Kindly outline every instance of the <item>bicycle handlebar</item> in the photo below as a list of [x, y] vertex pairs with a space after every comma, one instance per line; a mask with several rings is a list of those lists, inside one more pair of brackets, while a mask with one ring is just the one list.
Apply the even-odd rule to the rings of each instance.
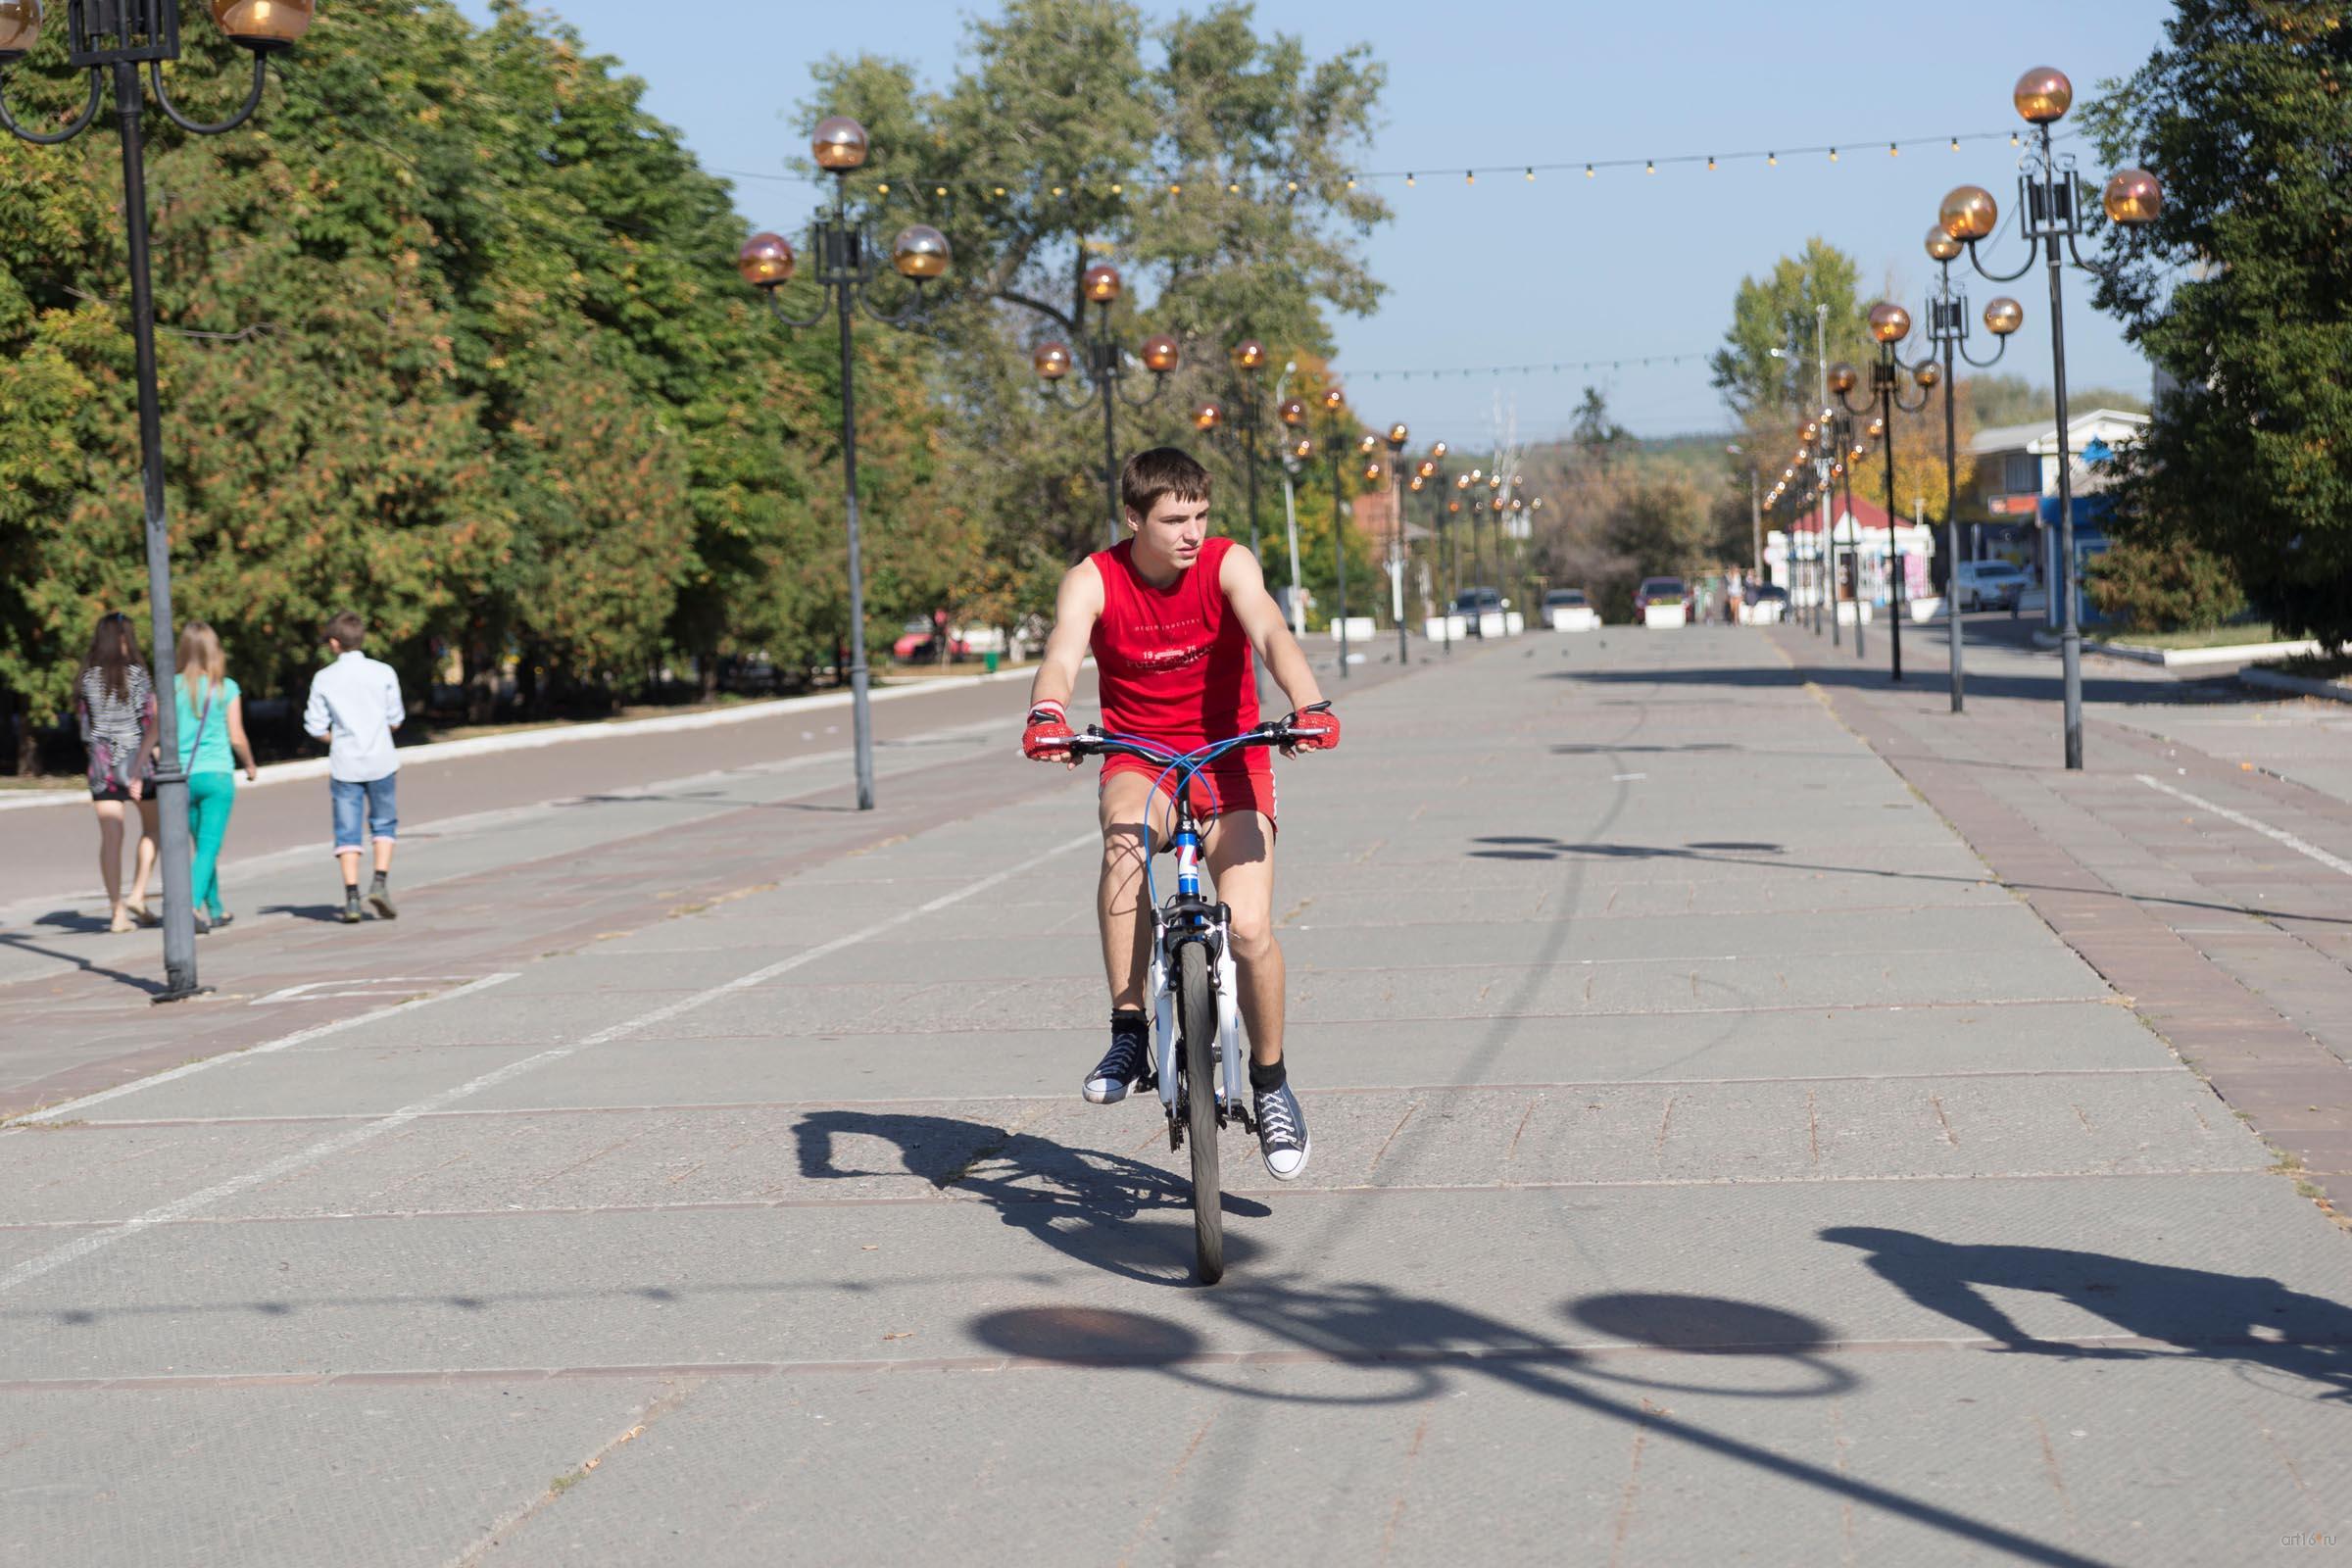
[[[1257, 747], [1287, 747], [1322, 732], [1315, 730], [1299, 730], [1280, 720], [1264, 722], [1224, 741], [1212, 742], [1190, 752], [1183, 753], [1138, 738], [1105, 734], [1099, 725], [1091, 725], [1071, 738], [1068, 755], [1075, 760], [1102, 756], [1126, 755], [1150, 762], [1172, 766], [1195, 760], [1205, 761], [1213, 756]], [[1313, 711], [1326, 705], [1317, 705], [1303, 711]]]

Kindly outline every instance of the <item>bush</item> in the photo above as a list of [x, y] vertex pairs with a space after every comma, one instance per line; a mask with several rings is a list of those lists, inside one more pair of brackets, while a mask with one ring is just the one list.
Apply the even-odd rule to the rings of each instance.
[[2102, 613], [2133, 629], [2158, 632], [2213, 629], [2244, 609], [2244, 593], [2232, 568], [2226, 561], [2186, 541], [2176, 540], [2148, 543], [2120, 541], [2089, 563], [2086, 578], [2087, 595]]

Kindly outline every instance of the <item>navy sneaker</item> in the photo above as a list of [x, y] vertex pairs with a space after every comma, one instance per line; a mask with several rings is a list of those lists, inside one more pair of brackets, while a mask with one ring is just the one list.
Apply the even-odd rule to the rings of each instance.
[[1112, 1045], [1085, 1080], [1082, 1093], [1088, 1103], [1114, 1104], [1126, 1098], [1132, 1087], [1145, 1075], [1149, 1056], [1149, 1031], [1146, 1016], [1140, 1013], [1112, 1015]]
[[1279, 1087], [1254, 1093], [1254, 1115], [1264, 1161], [1269, 1174], [1281, 1181], [1293, 1181], [1304, 1171], [1312, 1148], [1300, 1107], [1287, 1080]]

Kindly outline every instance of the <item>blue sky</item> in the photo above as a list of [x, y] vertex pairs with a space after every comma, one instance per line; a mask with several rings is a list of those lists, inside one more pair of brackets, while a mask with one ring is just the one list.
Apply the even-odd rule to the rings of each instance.
[[[2014, 205], [2014, 151], [2003, 140], [1886, 151], [1886, 141], [2012, 128], [2009, 87], [2028, 66], [2053, 64], [2073, 76], [2080, 98], [2145, 60], [2173, 8], [2156, 0], [1979, 0], [1963, 9], [1891, 4], [1832, 15], [1749, 4], [1671, 3], [1622, 7], [1470, 0], [1444, 7], [1370, 0], [1348, 6], [1265, 0], [1259, 25], [1299, 34], [1319, 56], [1367, 39], [1390, 70], [1384, 120], [1366, 165], [1430, 171], [1414, 188], [1386, 187], [1398, 216], [1368, 242], [1371, 269], [1391, 289], [1375, 316], [1339, 320], [1340, 365], [1366, 418], [1405, 418], [1419, 435], [1475, 441], [1493, 433], [1497, 404], [1514, 413], [1523, 438], [1562, 430], [1587, 381], [1604, 388], [1623, 421], [1644, 435], [1720, 428], [1729, 421], [1700, 362], [1550, 374], [1370, 380], [1365, 371], [1705, 353], [1719, 344], [1737, 283], [1818, 233], [1859, 257], [1866, 281], [1896, 286], [1917, 314], [1933, 270], [1920, 246], [1943, 192], [1969, 180]], [[971, 4], [914, 0], [870, 7], [711, 0], [688, 9], [629, 0], [560, 0], [551, 7], [648, 82], [647, 102], [711, 168], [777, 172], [800, 148], [794, 109], [809, 92], [809, 65], [832, 53], [877, 52], [909, 60], [935, 83], [952, 76]], [[2090, 307], [2089, 280], [2074, 273], [2066, 284], [2070, 382], [2147, 388], [2147, 366]], [[1466, 189], [1460, 166], [1666, 157], [1837, 142], [1841, 154], [1701, 167], [1482, 178]], [[2049, 381], [2047, 286], [2039, 270], [2006, 287], [2029, 312], [2002, 368]], [[737, 201], [749, 222], [792, 231], [805, 220], [808, 197], [798, 184], [740, 180]], [[1994, 258], [2006, 269], [2023, 258], [2012, 234]], [[1977, 281], [1969, 292], [1977, 306], [2002, 288]], [[1173, 15], [1181, 6], [1145, 0], [1148, 15]]]

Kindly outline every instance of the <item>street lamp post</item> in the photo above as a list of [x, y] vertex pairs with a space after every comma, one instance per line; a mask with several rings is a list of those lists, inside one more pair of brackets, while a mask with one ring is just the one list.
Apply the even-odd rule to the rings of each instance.
[[[1977, 244], [1994, 232], [1999, 215], [1991, 194], [1978, 185], [1960, 185], [1945, 196], [1938, 215], [1941, 228], [1967, 248], [1972, 266], [1992, 282], [2010, 282], [2030, 271], [2039, 249], [2046, 263], [2050, 302], [2060, 547], [2055, 588], [2062, 593], [2061, 637], [2065, 767], [2079, 770], [2082, 765], [2080, 618], [2076, 585], [2068, 398], [2063, 324], [2062, 271], [2067, 256], [2085, 270], [2099, 270], [2082, 258], [2076, 242], [2081, 231], [2075, 159], [2053, 151], [2051, 126], [2072, 107], [2072, 85], [2064, 73], [2038, 66], [2018, 78], [2012, 100], [2021, 117], [2035, 127], [2036, 140], [2020, 161], [2021, 230], [2030, 243], [2026, 262], [2005, 275], [1986, 269]], [[2152, 221], [2162, 210], [2162, 188], [2155, 176], [2141, 169], [2125, 169], [2108, 178], [2101, 197], [2105, 215], [2113, 221], [2130, 225]]]
[[1406, 475], [1401, 458], [1409, 437], [1408, 427], [1401, 421], [1390, 425], [1385, 437], [1390, 454], [1389, 469], [1393, 496], [1393, 534], [1390, 562], [1393, 614], [1396, 619], [1400, 669], [1409, 664], [1404, 599], [1404, 576], [1407, 561], [1404, 505]]
[[738, 269], [745, 281], [764, 291], [774, 315], [792, 328], [817, 325], [830, 309], [837, 320], [841, 369], [841, 415], [857, 804], [860, 811], [875, 806], [857, 462], [853, 330], [853, 305], [884, 324], [903, 324], [925, 307], [924, 285], [948, 272], [952, 258], [947, 239], [929, 225], [913, 224], [900, 230], [892, 245], [893, 268], [913, 286], [906, 304], [894, 312], [876, 309], [869, 290], [877, 275], [872, 239], [848, 211], [847, 177], [865, 163], [870, 145], [864, 128], [852, 118], [826, 117], [815, 128], [810, 149], [818, 167], [836, 175], [831, 210], [812, 220], [810, 239], [819, 293], [816, 308], [804, 318], [785, 310], [780, 290], [793, 277], [798, 260], [789, 242], [768, 231], [754, 235], [739, 252]]
[[1277, 389], [1277, 415], [1286, 429], [1283, 454], [1285, 509], [1291, 595], [1291, 618], [1295, 637], [1303, 642], [1305, 634], [1304, 596], [1300, 575], [1296, 510], [1296, 483], [1313, 449], [1311, 438], [1304, 433], [1309, 415], [1303, 400], [1283, 395], [1283, 389], [1296, 365], [1289, 365]]
[[1349, 650], [1347, 623], [1347, 565], [1345, 546], [1346, 503], [1342, 473], [1341, 436], [1343, 428], [1340, 416], [1346, 403], [1345, 396], [1338, 386], [1326, 388], [1322, 399], [1327, 417], [1327, 445], [1334, 509], [1334, 545], [1338, 614], [1333, 623], [1336, 628], [1341, 679], [1349, 678]]
[[1446, 442], [1433, 443], [1429, 456], [1417, 466], [1410, 487], [1416, 493], [1426, 491], [1434, 497], [1432, 534], [1437, 556], [1435, 574], [1441, 594], [1448, 595], [1440, 607], [1442, 645], [1446, 656], [1450, 657], [1452, 601], [1449, 595], [1449, 531], [1446, 525], [1448, 502], [1445, 493], [1446, 475], [1443, 464], [1449, 450]]
[[[1905, 612], [1903, 562], [1898, 546], [1893, 445], [1893, 417], [1897, 412], [1911, 413], [1925, 408], [1931, 390], [1939, 373], [1932, 359], [1922, 362], [1913, 374], [1921, 390], [1918, 403], [1905, 403], [1899, 386], [1904, 374], [1895, 348], [1909, 333], [1913, 321], [1907, 309], [1889, 301], [1874, 305], [1868, 314], [1869, 329], [1879, 348], [1871, 367], [1871, 396], [1877, 399], [1881, 412], [1874, 422], [1884, 442], [1890, 599], [1890, 679], [1898, 684], [1902, 680], [1901, 632]], [[1846, 387], [1839, 386], [1839, 399], [1844, 403]]]
[[1244, 448], [1249, 542], [1252, 558], [1259, 556], [1258, 502], [1258, 466], [1256, 441], [1259, 420], [1258, 380], [1268, 355], [1263, 343], [1249, 337], [1233, 349], [1230, 359], [1236, 371]]
[[1980, 361], [1967, 349], [1968, 327], [1966, 295], [1952, 286], [1950, 263], [1961, 253], [1962, 245], [1937, 224], [1927, 231], [1926, 250], [1941, 269], [1936, 293], [1931, 298], [1928, 333], [1932, 345], [1940, 347], [1946, 451], [1947, 505], [1946, 525], [1946, 616], [1949, 645], [1950, 711], [1964, 712], [1963, 624], [1957, 572], [1961, 560], [1956, 480], [1956, 359], [1983, 369], [2000, 361], [2010, 335], [2023, 323], [2023, 308], [2013, 299], [1998, 296], [1986, 306], [1983, 319], [1998, 344], [1992, 358]]
[[[1181, 351], [1174, 337], [1156, 333], [1146, 338], [1139, 358], [1154, 378], [1150, 392], [1142, 398], [1132, 398], [1118, 388], [1125, 375], [1125, 350], [1110, 332], [1110, 311], [1123, 292], [1123, 282], [1115, 267], [1105, 262], [1086, 266], [1082, 249], [1078, 291], [1081, 302], [1079, 324], [1083, 328], [1083, 304], [1098, 307], [1098, 330], [1086, 341], [1088, 377], [1100, 400], [1103, 425], [1106, 535], [1111, 548], [1119, 543], [1122, 518], [1115, 420], [1118, 402], [1139, 410], [1152, 404], [1164, 392], [1168, 376], [1181, 362]], [[1060, 385], [1076, 364], [1069, 344], [1053, 339], [1036, 347], [1031, 361], [1049, 395], [1058, 396]]]
[[313, 0], [280, 0], [275, 4], [212, 0], [211, 13], [223, 33], [253, 54], [252, 86], [240, 107], [222, 122], [199, 122], [182, 114], [170, 97], [161, 66], [180, 58], [179, 0], [69, 0], [68, 13], [69, 64], [87, 72], [87, 96], [77, 117], [57, 132], [36, 132], [19, 123], [5, 104], [6, 72], [27, 56], [39, 40], [44, 12], [39, 0], [10, 0], [0, 6], [0, 122], [24, 141], [45, 146], [67, 143], [94, 123], [110, 77], [121, 145], [142, 474], [144, 541], [149, 579], [153, 671], [158, 678], [159, 760], [153, 777], [161, 823], [165, 986], [152, 1000], [161, 1003], [187, 999], [206, 989], [198, 985], [187, 778], [181, 766], [175, 702], [164, 666], [175, 663], [169, 515], [166, 501], [144, 155], [142, 62], [158, 105], [172, 122], [191, 134], [218, 135], [239, 127], [254, 116], [265, 90], [270, 55], [288, 49], [306, 32], [314, 17]]

